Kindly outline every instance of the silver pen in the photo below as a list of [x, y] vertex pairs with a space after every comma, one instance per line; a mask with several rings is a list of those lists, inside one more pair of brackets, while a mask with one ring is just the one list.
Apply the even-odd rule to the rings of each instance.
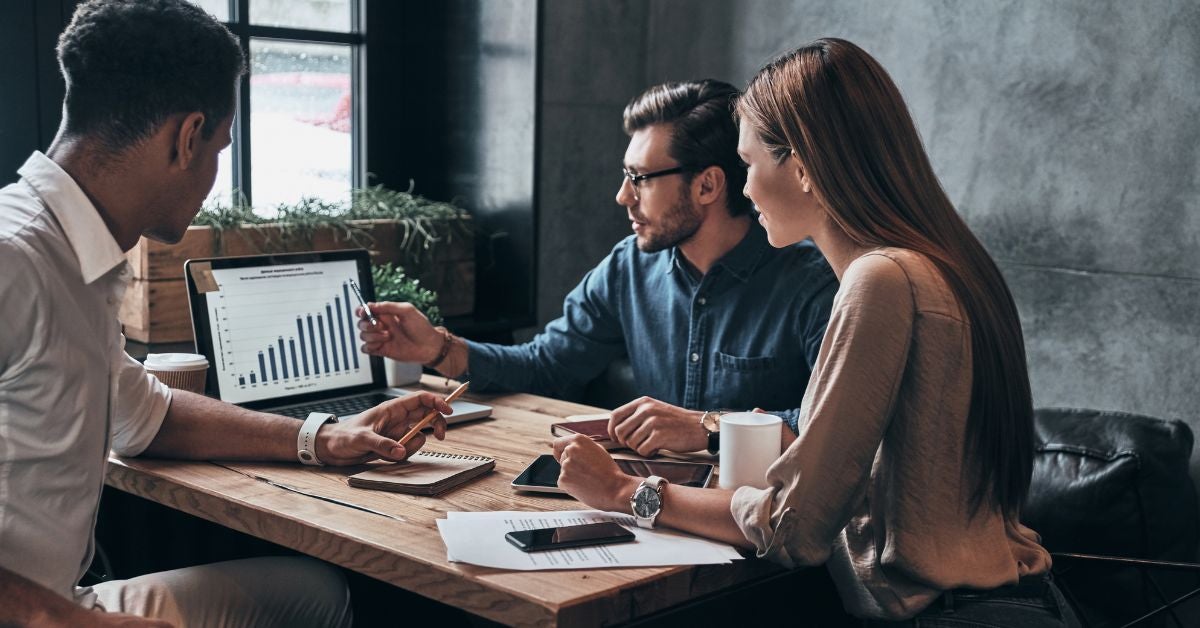
[[378, 320], [371, 311], [368, 306], [357, 284], [354, 279], [350, 279], [349, 282], [368, 319], [373, 325], [378, 325]]

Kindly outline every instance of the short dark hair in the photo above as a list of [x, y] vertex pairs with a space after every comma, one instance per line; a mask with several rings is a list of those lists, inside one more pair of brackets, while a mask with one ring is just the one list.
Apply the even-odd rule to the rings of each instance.
[[198, 7], [182, 0], [90, 0], [77, 8], [68, 27], [60, 34], [57, 50], [59, 64], [66, 82], [65, 133], [78, 136], [94, 136], [108, 149], [118, 153], [150, 136], [168, 116], [183, 112], [203, 112], [205, 119], [201, 136], [210, 138], [219, 124], [232, 113], [237, 80], [245, 71], [246, 61], [238, 41], [224, 25]]
[[746, 170], [737, 154], [738, 130], [732, 112], [732, 104], [740, 94], [737, 88], [727, 83], [710, 79], [683, 82], [669, 82], [654, 86], [634, 98], [624, 109], [624, 130], [629, 135], [655, 124], [670, 124], [672, 129], [670, 154], [688, 173], [695, 173], [715, 164], [722, 169], [726, 179], [726, 196], [729, 213], [734, 216], [749, 214], [753, 205], [742, 193], [746, 180]]

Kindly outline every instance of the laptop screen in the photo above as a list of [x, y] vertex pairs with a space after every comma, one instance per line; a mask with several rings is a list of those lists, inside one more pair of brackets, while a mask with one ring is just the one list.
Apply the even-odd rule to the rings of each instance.
[[187, 278], [198, 349], [209, 358], [213, 388], [221, 400], [257, 407], [321, 398], [332, 392], [354, 392], [375, 383], [374, 360], [362, 353], [354, 310], [359, 306], [351, 282], [358, 281], [366, 299], [374, 298], [366, 250], [188, 261]]

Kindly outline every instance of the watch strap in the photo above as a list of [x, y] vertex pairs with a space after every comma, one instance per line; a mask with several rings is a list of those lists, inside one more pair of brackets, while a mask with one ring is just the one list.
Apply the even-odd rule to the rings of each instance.
[[716, 455], [719, 453], [720, 445], [720, 431], [712, 431], [707, 434], [707, 452], [712, 455]]
[[308, 415], [297, 436], [297, 458], [303, 464], [313, 466], [324, 466], [316, 455], [315, 444], [317, 432], [324, 425], [337, 422], [338, 418], [333, 414], [313, 412]]

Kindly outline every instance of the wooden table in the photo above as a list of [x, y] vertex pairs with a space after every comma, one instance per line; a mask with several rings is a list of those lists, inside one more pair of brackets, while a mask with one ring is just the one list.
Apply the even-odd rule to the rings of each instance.
[[[274, 543], [279, 544], [504, 624], [585, 626], [606, 625], [632, 620], [703, 596], [776, 576], [783, 570], [753, 557], [724, 565], [515, 572], [448, 562], [445, 547], [434, 521], [449, 511], [519, 510], [524, 511], [578, 510], [585, 507], [569, 497], [515, 493], [508, 484], [536, 455], [551, 451], [550, 423], [569, 415], [597, 412], [596, 408], [531, 395], [473, 396], [494, 407], [493, 418], [451, 427], [446, 442], [433, 441], [429, 449], [487, 455], [497, 459], [495, 472], [435, 498], [349, 488], [345, 481], [351, 468], [305, 467], [297, 464], [186, 462], [113, 457], [106, 480], [110, 486]], [[348, 501], [397, 518], [365, 512], [281, 489], [252, 477], [258, 475], [311, 492]], [[448, 393], [444, 379], [426, 376], [422, 383], [428, 389]]]

